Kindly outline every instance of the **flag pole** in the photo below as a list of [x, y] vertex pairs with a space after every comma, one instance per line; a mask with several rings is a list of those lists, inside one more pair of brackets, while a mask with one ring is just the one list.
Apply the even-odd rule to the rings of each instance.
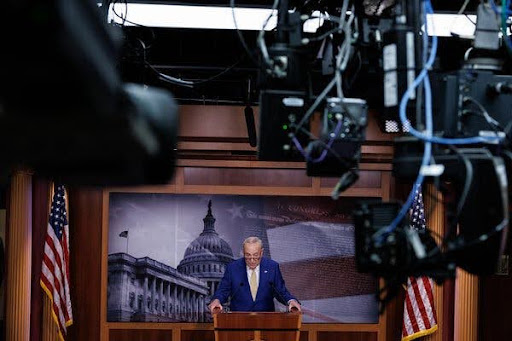
[[127, 229], [128, 233], [127, 231], [126, 246], [126, 254], [128, 254], [129, 237], [129, 228]]

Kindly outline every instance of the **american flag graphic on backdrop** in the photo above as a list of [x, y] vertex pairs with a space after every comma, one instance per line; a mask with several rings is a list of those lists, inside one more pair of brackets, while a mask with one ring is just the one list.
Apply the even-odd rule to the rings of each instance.
[[277, 223], [267, 220], [265, 222], [266, 235], [270, 257], [279, 263], [287, 288], [302, 302], [303, 321], [309, 323], [379, 323], [378, 305], [375, 294], [378, 288], [378, 281], [373, 275], [358, 272], [355, 260], [354, 226], [352, 220], [353, 204], [357, 201], [345, 200], [335, 201], [329, 198], [274, 197], [265, 199], [263, 211], [267, 217], [288, 217], [287, 221]]
[[298, 297], [302, 305], [304, 322], [313, 323], [378, 323], [378, 308], [375, 294], [377, 290], [378, 282], [372, 275], [358, 272], [355, 263], [354, 234], [354, 226], [350, 224], [341, 224], [318, 222], [301, 222], [294, 224], [268, 229], [267, 233], [271, 257], [279, 263], [287, 288]]
[[[437, 319], [433, 296], [434, 282], [429, 278], [424, 276], [419, 278], [409, 277], [407, 283], [407, 290], [404, 302], [404, 310], [402, 330], [402, 341], [406, 341], [413, 340], [422, 336], [430, 334], [437, 330]], [[417, 187], [411, 211], [411, 228], [418, 230], [422, 230], [426, 229], [426, 223], [423, 199], [421, 189], [421, 185]]]
[[290, 218], [291, 222], [283, 224], [275, 224], [267, 223], [266, 233], [271, 258], [279, 263], [287, 288], [301, 301], [304, 314], [303, 321], [310, 323], [379, 323], [378, 304], [375, 297], [378, 287], [378, 280], [370, 274], [357, 272], [355, 260], [355, 244], [354, 227], [352, 221], [352, 201], [336, 202], [329, 199], [320, 206], [310, 198], [292, 198], [288, 197], [267, 199], [264, 211], [271, 216], [285, 216]]

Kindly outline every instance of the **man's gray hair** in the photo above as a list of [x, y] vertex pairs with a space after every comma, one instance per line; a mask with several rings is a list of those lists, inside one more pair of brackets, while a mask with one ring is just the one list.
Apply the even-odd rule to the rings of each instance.
[[261, 239], [257, 237], [253, 236], [249, 237], [244, 240], [242, 246], [242, 248], [243, 250], [246, 244], [251, 244], [258, 243], [260, 246], [260, 248], [263, 248], [263, 244]]

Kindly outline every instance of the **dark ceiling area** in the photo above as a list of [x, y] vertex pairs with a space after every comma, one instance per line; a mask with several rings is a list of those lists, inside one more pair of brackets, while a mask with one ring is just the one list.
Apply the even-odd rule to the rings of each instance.
[[[123, 26], [123, 42], [118, 65], [125, 81], [130, 81], [163, 87], [169, 89], [181, 104], [199, 103], [208, 104], [231, 104], [236, 105], [257, 104], [259, 91], [258, 78], [259, 67], [254, 61], [256, 54], [251, 56], [245, 51], [235, 30], [175, 29]], [[365, 51], [361, 48], [361, 58], [354, 58], [347, 70], [344, 78], [348, 96], [365, 98], [376, 106], [381, 100], [380, 93], [382, 85], [382, 78], [378, 71], [378, 58], [369, 51]], [[471, 46], [471, 41], [452, 37], [440, 39], [438, 53], [438, 67], [443, 71], [458, 69], [465, 51]], [[312, 92], [318, 94], [332, 76], [322, 76], [320, 70], [321, 61], [314, 59], [320, 47], [320, 43], [308, 46], [310, 79]], [[175, 85], [160, 79], [158, 72], [177, 78], [197, 83], [193, 88]], [[452, 12], [458, 10], [459, 4], [454, 4], [450, 1], [433, 1], [434, 8]], [[255, 51], [257, 31], [243, 31], [242, 34], [251, 51]], [[236, 1], [237, 6], [270, 6], [271, 1], [243, 1]], [[192, 4], [229, 5], [229, 1], [193, 1]], [[272, 32], [266, 33], [267, 45], [272, 45]], [[176, 4], [181, 2], [159, 2]]]
[[[162, 86], [171, 90], [177, 99], [192, 101], [204, 101], [224, 103], [241, 104], [247, 101], [253, 102], [257, 99], [255, 85], [258, 67], [247, 55], [238, 38], [235, 31], [221, 30], [181, 29], [126, 27], [124, 31], [124, 43], [121, 51], [120, 66], [125, 80]], [[160, 80], [156, 71], [173, 77], [198, 83], [194, 88], [179, 86]], [[249, 44], [255, 40], [255, 32], [243, 32]], [[249, 82], [251, 82], [251, 91], [248, 95]]]

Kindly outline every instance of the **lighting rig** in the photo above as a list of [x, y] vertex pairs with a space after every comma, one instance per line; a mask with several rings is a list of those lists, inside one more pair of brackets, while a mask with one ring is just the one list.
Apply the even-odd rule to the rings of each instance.
[[[334, 199], [357, 180], [361, 144], [365, 139], [368, 103], [366, 99], [345, 97], [351, 90], [345, 79], [351, 61], [360, 57], [371, 63], [382, 84], [374, 87], [380, 94], [379, 118], [382, 132], [398, 134], [394, 141], [393, 174], [396, 178], [413, 182], [413, 188], [404, 204], [392, 203], [361, 203], [354, 212], [356, 231], [356, 254], [358, 269], [363, 272], [370, 272], [385, 279], [387, 292], [379, 298], [384, 302], [393, 297], [409, 276], [429, 276], [440, 282], [455, 276], [457, 265], [472, 274], [485, 275], [493, 273], [506, 244], [509, 215], [508, 210], [510, 165], [511, 161], [510, 141], [512, 92], [512, 78], [510, 74], [511, 41], [508, 35], [510, 8], [508, 0], [496, 5], [493, 1], [475, 2], [477, 20], [471, 48], [467, 50], [460, 69], [446, 72], [435, 63], [439, 38], [427, 33], [432, 29], [434, 12], [430, 1], [365, 1], [289, 3], [285, 1], [277, 1], [274, 7], [279, 9], [274, 42], [267, 47], [262, 33], [258, 39], [261, 59], [260, 107], [261, 115], [259, 155], [262, 160], [306, 159], [308, 175], [341, 177], [332, 195]], [[448, 233], [437, 245], [428, 228], [419, 232], [410, 227], [409, 212], [417, 190], [426, 182], [449, 182], [457, 203], [446, 207], [453, 219], [448, 220]], [[325, 21], [314, 36], [306, 36], [300, 29], [303, 21], [312, 17], [321, 14]], [[308, 124], [315, 110], [320, 112], [322, 125], [319, 136], [314, 136]], [[320, 78], [314, 78], [314, 65], [319, 65]]]

